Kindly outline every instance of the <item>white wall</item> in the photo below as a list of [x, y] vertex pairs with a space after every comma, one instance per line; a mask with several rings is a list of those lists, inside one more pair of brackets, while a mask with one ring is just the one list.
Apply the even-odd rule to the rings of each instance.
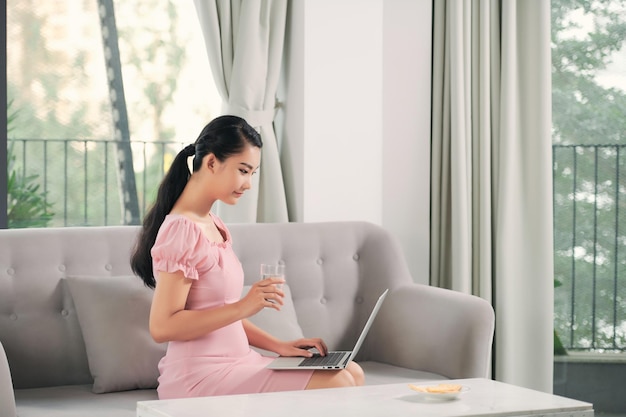
[[431, 113], [431, 72], [432, 2], [428, 0], [384, 0], [384, 10], [383, 77], [384, 81], [383, 106], [383, 226], [396, 235], [404, 249], [410, 269], [416, 281], [427, 284], [430, 258], [429, 230], [430, 218], [430, 135]]
[[402, 244], [410, 268], [416, 281], [426, 283], [428, 279], [430, 96], [430, 54], [431, 2], [427, 0], [294, 0], [289, 2], [289, 17], [284, 70], [278, 99], [285, 104], [276, 121], [290, 210], [290, 220], [304, 222], [342, 220], [362, 220], [381, 225], [396, 235]]

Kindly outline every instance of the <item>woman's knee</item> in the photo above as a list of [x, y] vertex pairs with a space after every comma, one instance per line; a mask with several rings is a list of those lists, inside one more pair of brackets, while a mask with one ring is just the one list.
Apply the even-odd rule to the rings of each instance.
[[314, 372], [306, 388], [307, 389], [332, 388], [357, 386], [357, 382], [354, 377], [353, 374], [346, 369], [336, 371], [326, 371], [322, 370]]
[[363, 369], [356, 362], [350, 362], [345, 369], [338, 371], [315, 371], [312, 376], [306, 388], [306, 389], [327, 388], [360, 386], [364, 385], [365, 378]]
[[347, 367], [346, 369], [352, 376], [355, 382], [355, 386], [360, 386], [364, 385], [365, 381], [365, 376], [362, 367], [355, 362], [350, 362]]

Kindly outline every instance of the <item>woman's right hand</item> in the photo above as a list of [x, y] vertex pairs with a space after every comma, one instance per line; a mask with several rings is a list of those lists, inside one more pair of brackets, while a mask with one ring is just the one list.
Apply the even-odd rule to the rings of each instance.
[[248, 292], [239, 302], [243, 310], [245, 317], [249, 317], [257, 313], [264, 308], [272, 308], [278, 311], [282, 308], [283, 302], [284, 292], [277, 286], [285, 283], [284, 279], [272, 277], [260, 280], [254, 283]]

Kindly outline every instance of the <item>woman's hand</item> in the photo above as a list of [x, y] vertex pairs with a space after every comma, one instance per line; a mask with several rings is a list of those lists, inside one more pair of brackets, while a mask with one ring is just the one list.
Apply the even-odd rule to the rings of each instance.
[[283, 303], [284, 292], [277, 286], [285, 283], [284, 279], [272, 277], [255, 282], [252, 286], [247, 294], [238, 302], [242, 308], [245, 317], [249, 317], [255, 314], [264, 308], [268, 307], [280, 311]]
[[328, 349], [322, 338], [304, 338], [299, 340], [281, 342], [275, 352], [282, 356], [295, 356], [310, 357], [314, 354], [308, 350], [314, 348], [323, 356], [327, 355]]

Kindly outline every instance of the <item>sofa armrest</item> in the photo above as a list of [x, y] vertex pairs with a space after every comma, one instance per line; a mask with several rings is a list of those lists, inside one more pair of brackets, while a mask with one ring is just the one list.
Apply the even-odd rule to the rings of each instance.
[[0, 341], [0, 416], [15, 417], [17, 416], [13, 385], [7, 358], [3, 346]]
[[495, 321], [494, 309], [486, 300], [459, 292], [418, 284], [410, 284], [393, 289], [388, 296], [373, 326], [370, 334], [369, 359], [401, 367], [434, 373], [455, 379], [459, 378], [488, 377], [490, 366], [491, 352]]

